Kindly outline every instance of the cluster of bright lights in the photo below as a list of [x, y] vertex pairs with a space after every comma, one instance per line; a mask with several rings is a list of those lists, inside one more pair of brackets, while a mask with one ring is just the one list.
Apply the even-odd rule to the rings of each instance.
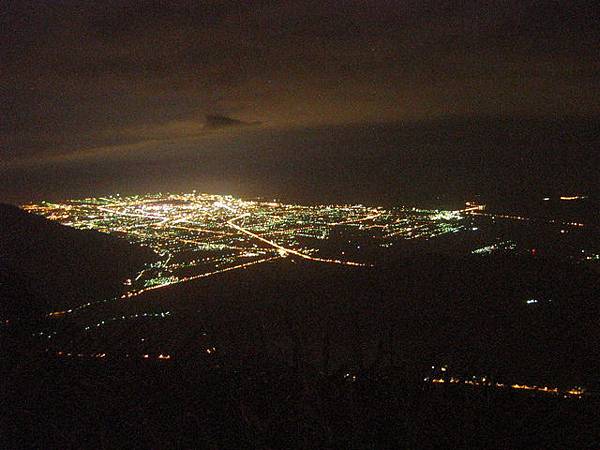
[[516, 243], [510, 240], [506, 240], [494, 244], [488, 245], [474, 250], [470, 253], [477, 254], [490, 254], [502, 250], [514, 250], [516, 247]]
[[[387, 247], [399, 240], [424, 240], [466, 229], [461, 211], [430, 210], [411, 208], [395, 208], [369, 207], [362, 205], [315, 205], [311, 206], [241, 199], [225, 195], [195, 194], [164, 194], [160, 193], [126, 197], [115, 196], [26, 205], [24, 209], [79, 229], [91, 229], [124, 237], [131, 242], [152, 248], [159, 257], [159, 261], [149, 262], [138, 274], [124, 282], [125, 292], [120, 298], [131, 298], [145, 292], [174, 284], [193, 280], [285, 257], [298, 258], [319, 263], [353, 266], [357, 267], [371, 265], [370, 261], [361, 260], [363, 249]], [[91, 306], [98, 302], [89, 302], [72, 309], [76, 311]], [[62, 317], [65, 312], [58, 311], [55, 317]], [[330, 245], [335, 238], [335, 246]]]

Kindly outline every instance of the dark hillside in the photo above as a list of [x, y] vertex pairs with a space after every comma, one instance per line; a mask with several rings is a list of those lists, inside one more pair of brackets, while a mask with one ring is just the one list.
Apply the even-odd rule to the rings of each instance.
[[104, 352], [115, 357], [129, 353], [136, 355], [165, 353], [181, 359], [206, 355], [206, 348], [217, 347], [221, 364], [244, 365], [250, 362], [279, 360], [294, 365], [298, 359], [316, 367], [328, 366], [332, 370], [348, 365], [352, 367], [393, 364], [414, 367], [448, 364], [456, 373], [474, 375], [493, 374], [502, 381], [571, 386], [580, 384], [597, 388], [597, 373], [600, 368], [598, 313], [598, 277], [583, 267], [540, 258], [524, 257], [491, 258], [478, 256], [456, 257], [437, 255], [424, 255], [391, 261], [385, 266], [361, 270], [286, 260], [271, 263], [245, 271], [224, 273], [209, 279], [176, 285], [150, 292], [130, 301], [113, 303], [69, 317], [70, 331], [56, 335], [50, 345], [53, 352], [91, 353]]
[[154, 259], [154, 253], [149, 249], [139, 247], [117, 238], [93, 231], [73, 229], [23, 211], [15, 206], [0, 204], [0, 318], [31, 316], [55, 310], [62, 310], [77, 305], [90, 298], [98, 298], [118, 292], [121, 282], [146, 262]]

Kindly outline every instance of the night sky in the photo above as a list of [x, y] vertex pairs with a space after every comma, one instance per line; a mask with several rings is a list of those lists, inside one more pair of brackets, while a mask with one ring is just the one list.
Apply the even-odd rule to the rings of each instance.
[[[388, 167], [406, 167], [406, 158], [415, 170], [403, 174], [419, 185], [432, 181], [431, 196], [453, 181], [440, 173], [454, 168], [460, 192], [470, 192], [504, 160], [503, 150], [514, 164], [528, 160], [528, 151], [551, 165], [523, 184], [523, 190], [549, 177], [558, 178], [563, 188], [577, 189], [577, 178], [590, 187], [597, 173], [588, 167], [599, 142], [590, 134], [600, 112], [599, 77], [600, 19], [598, 11], [582, 5], [592, 2], [480, 1], [476, 2], [425, 1], [137, 2], [121, 1], [36, 1], [5, 1], [1, 7], [0, 170], [5, 182], [0, 189], [0, 201], [23, 201], [40, 197], [161, 189], [213, 188], [241, 193], [274, 192], [292, 184], [294, 192], [302, 190], [302, 177], [314, 185], [330, 177], [318, 157], [327, 151], [331, 172], [347, 172], [335, 189], [355, 186], [351, 194], [369, 191], [371, 197], [410, 186], [397, 182]], [[261, 125], [206, 128], [205, 115], [221, 115]], [[363, 171], [383, 183], [376, 189], [356, 187], [352, 180], [365, 160], [371, 165]], [[503, 126], [495, 136], [512, 148], [482, 141], [495, 117]], [[455, 121], [468, 120], [468, 151], [459, 147], [464, 131]], [[486, 151], [492, 167], [466, 164]], [[537, 126], [550, 120], [556, 137], [542, 145], [547, 126]], [[294, 154], [305, 151], [321, 169], [311, 172], [312, 160], [299, 162]], [[421, 132], [402, 128], [406, 124], [420, 124], [431, 139], [425, 142]], [[467, 183], [463, 175], [480, 168], [484, 174]], [[371, 123], [399, 124], [368, 129]], [[399, 156], [407, 145], [412, 149], [409, 157]], [[568, 123], [569, 132], [562, 133], [558, 124]], [[533, 120], [536, 125], [524, 128], [520, 123]], [[424, 164], [435, 171], [417, 171]], [[427, 155], [420, 167], [419, 154]]]

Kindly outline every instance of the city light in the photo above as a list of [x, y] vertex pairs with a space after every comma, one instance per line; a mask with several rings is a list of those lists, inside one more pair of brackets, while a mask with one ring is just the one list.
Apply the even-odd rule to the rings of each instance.
[[[148, 261], [138, 273], [123, 281], [124, 292], [116, 298], [84, 303], [68, 311], [51, 312], [49, 317], [58, 318], [72, 311], [78, 311], [103, 302], [131, 299], [144, 293], [176, 284], [187, 282], [284, 258], [298, 258], [315, 263], [359, 267], [371, 266], [372, 262], [364, 255], [374, 248], [385, 249], [397, 241], [424, 240], [469, 229], [462, 211], [432, 210], [400, 207], [396, 208], [369, 207], [362, 205], [303, 205], [240, 199], [232, 196], [192, 193], [183, 194], [149, 194], [126, 197], [117, 195], [108, 197], [76, 199], [58, 203], [42, 202], [23, 206], [28, 211], [79, 229], [89, 229], [120, 236], [135, 244], [150, 247], [158, 256], [158, 260]], [[482, 210], [482, 205], [470, 206], [469, 211]]]

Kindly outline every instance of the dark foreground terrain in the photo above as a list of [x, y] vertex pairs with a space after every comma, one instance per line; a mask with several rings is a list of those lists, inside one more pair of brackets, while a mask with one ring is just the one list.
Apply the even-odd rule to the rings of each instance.
[[[24, 352], [2, 355], [2, 381], [2, 448], [191, 448], [596, 448], [600, 442], [598, 374], [597, 306], [592, 302], [596, 279], [587, 272], [535, 260], [497, 262], [487, 258], [459, 260], [431, 256], [424, 260], [396, 261], [375, 274], [308, 266], [298, 271], [300, 262], [284, 261], [238, 274], [225, 274], [208, 283], [182, 284], [139, 300], [115, 304], [70, 322], [60, 319], [51, 322], [57, 334], [47, 341], [31, 340], [27, 350], [13, 343], [28, 341], [17, 332], [5, 333], [5, 340]], [[81, 330], [97, 314], [100, 319], [113, 310], [125, 314], [144, 311], [170, 311], [169, 317], [109, 323], [90, 334]], [[560, 389], [558, 393], [511, 389], [512, 382]], [[495, 385], [467, 385], [462, 381], [485, 377]], [[527, 304], [523, 300], [535, 294], [538, 299], [554, 299], [546, 304]], [[563, 395], [569, 388], [584, 385], [583, 395]], [[449, 383], [455, 375], [462, 383]], [[446, 383], [431, 383], [437, 377]]]
[[[600, 354], [599, 281], [597, 272], [585, 264], [529, 254], [463, 255], [420, 253], [392, 255], [376, 267], [357, 269], [299, 261], [291, 257], [149, 292], [131, 299], [116, 299], [54, 317], [39, 315], [65, 303], [74, 305], [80, 288], [87, 299], [118, 291], [113, 280], [126, 275], [146, 250], [90, 232], [77, 232], [33, 218], [37, 226], [20, 224], [12, 230], [27, 230], [23, 253], [4, 233], [5, 265], [11, 264], [0, 293], [11, 314], [0, 326], [0, 448], [357, 448], [598, 448], [600, 444], [599, 393]], [[86, 275], [112, 257], [115, 263], [87, 280]], [[33, 284], [30, 266], [38, 264], [41, 284]], [[26, 271], [21, 292], [13, 275]], [[12, 209], [12, 218], [28, 219]]]
[[528, 256], [470, 256], [424, 255], [393, 260], [375, 268], [344, 268], [284, 259], [245, 270], [228, 272], [206, 279], [166, 287], [130, 300], [118, 300], [50, 321], [38, 345], [40, 351], [90, 354], [103, 353], [116, 357], [168, 354], [177, 359], [193, 358], [215, 348], [227, 364], [241, 366], [261, 357], [291, 365], [300, 359], [313, 366], [334, 368], [403, 363], [408, 366], [447, 365], [460, 375], [493, 376], [504, 382], [536, 384], [566, 387], [585, 386], [596, 389], [600, 370], [599, 288], [598, 275], [583, 266]]
[[4, 448], [269, 448], [506, 448], [597, 448], [600, 436], [597, 414], [600, 403], [597, 397], [567, 398], [462, 386], [433, 385], [419, 382], [416, 373], [390, 368], [377, 374], [368, 371], [356, 372], [350, 377], [341, 372], [324, 375], [304, 366], [286, 366], [261, 362], [240, 370], [204, 369], [200, 361], [94, 361], [35, 359], [10, 367], [11, 381], [7, 384], [6, 371], [3, 377], [0, 445]]
[[0, 320], [31, 318], [52, 311], [67, 309], [80, 303], [82, 298], [100, 299], [120, 291], [122, 279], [136, 271], [147, 261], [152, 261], [155, 256], [152, 250], [134, 245], [107, 234], [84, 230], [77, 230], [26, 212], [14, 206], [0, 203]]

